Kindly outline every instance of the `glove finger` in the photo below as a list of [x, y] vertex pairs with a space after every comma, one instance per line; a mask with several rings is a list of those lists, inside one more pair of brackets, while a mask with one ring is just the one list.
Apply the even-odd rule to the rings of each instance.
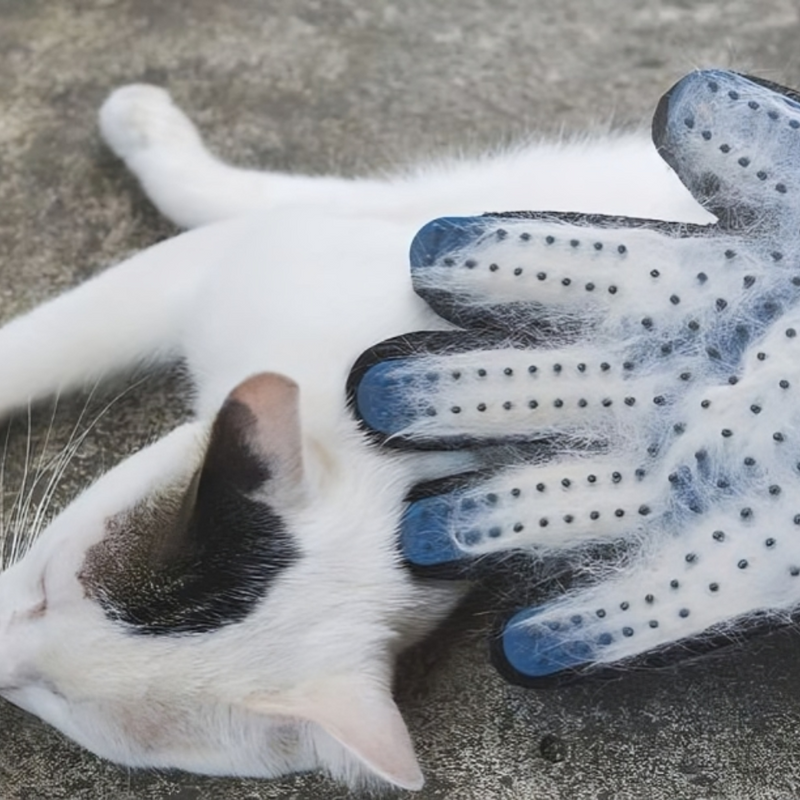
[[[495, 645], [495, 661], [505, 676], [516, 682], [527, 684], [606, 666], [660, 665], [727, 644], [743, 633], [785, 622], [800, 603], [800, 549], [796, 535], [772, 534], [768, 529], [754, 530], [752, 525], [741, 518], [737, 512], [709, 517], [680, 538], [659, 537], [660, 552], [639, 557], [630, 565], [616, 565], [614, 577], [591, 588], [540, 607], [519, 612], [509, 619]], [[653, 658], [630, 661], [655, 649]], [[795, 527], [790, 516], [779, 529]], [[753, 514], [763, 516], [766, 508], [756, 507]]]
[[[616, 439], [641, 442], [643, 451], [658, 441], [641, 439], [653, 428], [644, 424], [648, 414], [659, 413], [667, 420], [678, 397], [704, 376], [688, 368], [697, 358], [675, 354], [669, 372], [657, 372], [626, 357], [618, 342], [604, 347], [581, 345], [558, 348], [527, 349], [504, 338], [450, 331], [414, 334], [387, 341], [362, 355], [351, 373], [348, 390], [352, 407], [365, 428], [380, 441], [391, 446], [442, 449], [503, 443], [561, 440], [568, 448], [608, 445]], [[702, 354], [703, 367], [710, 356]], [[659, 359], [669, 358], [659, 349]]]
[[661, 99], [653, 121], [653, 139], [659, 151], [698, 201], [718, 217], [725, 227], [744, 229], [757, 225], [762, 228], [795, 229], [800, 195], [800, 95], [785, 87], [723, 70], [707, 70], [692, 73], [681, 80]]
[[422, 574], [453, 577], [473, 568], [473, 564], [515, 550], [533, 551], [542, 557], [589, 543], [617, 540], [637, 535], [648, 520], [658, 519], [675, 501], [662, 493], [666, 481], [660, 469], [651, 469], [649, 464], [638, 462], [635, 454], [625, 454], [613, 459], [606, 457], [573, 457], [547, 463], [515, 465], [500, 471], [469, 474], [415, 487], [401, 522], [400, 539], [403, 556], [412, 567]]
[[[441, 316], [462, 327], [510, 331], [519, 336], [529, 335], [567, 341], [597, 325], [617, 330], [621, 320], [642, 309], [642, 292], [648, 297], [647, 312], [656, 320], [674, 326], [676, 320], [693, 312], [698, 269], [686, 269], [702, 254], [703, 264], [729, 266], [723, 252], [738, 248], [738, 242], [709, 242], [700, 254], [693, 244], [687, 249], [687, 236], [708, 234], [704, 227], [613, 217], [544, 213], [439, 219], [430, 222], [417, 233], [410, 251], [412, 281], [416, 292]], [[684, 306], [671, 300], [673, 296], [683, 297]]]
[[563, 344], [589, 340], [600, 348], [624, 340], [645, 359], [665, 346], [687, 351], [702, 345], [723, 353], [723, 361], [734, 367], [744, 346], [783, 310], [787, 299], [797, 297], [800, 282], [784, 249], [768, 237], [748, 239], [701, 227], [630, 220], [631, 228], [620, 227], [618, 218], [540, 215], [508, 217], [444, 218], [429, 223], [417, 235], [411, 253], [414, 288], [438, 314], [459, 325], [480, 330], [503, 332], [521, 342]]

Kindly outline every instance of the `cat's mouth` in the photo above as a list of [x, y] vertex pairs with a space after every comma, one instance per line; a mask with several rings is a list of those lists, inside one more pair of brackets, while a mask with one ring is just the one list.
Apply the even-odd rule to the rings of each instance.
[[0, 696], [15, 704], [25, 708], [26, 704], [19, 702], [18, 695], [34, 687], [41, 691], [45, 691], [50, 694], [61, 699], [66, 699], [64, 695], [59, 691], [54, 683], [37, 673], [31, 672], [27, 674], [18, 674], [14, 676], [7, 676], [5, 680], [0, 677]]

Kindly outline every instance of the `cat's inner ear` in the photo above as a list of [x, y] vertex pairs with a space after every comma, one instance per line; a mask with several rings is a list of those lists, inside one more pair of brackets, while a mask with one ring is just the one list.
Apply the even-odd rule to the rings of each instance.
[[424, 781], [407, 728], [388, 688], [370, 684], [352, 677], [341, 676], [323, 679], [310, 686], [306, 685], [280, 694], [259, 694], [249, 697], [246, 705], [249, 710], [265, 714], [285, 716], [316, 724], [377, 776], [397, 787], [412, 790], [420, 790]]
[[265, 373], [247, 379], [230, 393], [214, 421], [203, 464], [190, 479], [166, 487], [107, 520], [105, 538], [88, 550], [79, 577], [87, 596], [99, 602], [109, 618], [127, 623], [135, 632], [155, 635], [209, 631], [244, 619], [266, 594], [272, 582], [299, 558], [300, 552], [286, 522], [286, 513], [303, 500], [303, 478], [297, 385], [281, 375]]

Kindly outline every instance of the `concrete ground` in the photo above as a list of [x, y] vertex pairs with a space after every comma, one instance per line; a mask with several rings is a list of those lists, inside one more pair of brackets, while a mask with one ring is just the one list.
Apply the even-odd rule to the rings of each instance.
[[[172, 234], [116, 160], [102, 148], [95, 126], [95, 110], [111, 87], [134, 80], [165, 84], [201, 125], [215, 151], [241, 164], [305, 172], [358, 174], [388, 168], [409, 158], [478, 148], [534, 130], [552, 134], [610, 122], [626, 126], [647, 120], [657, 99], [682, 73], [696, 66], [725, 65], [800, 86], [800, 14], [795, 0], [655, 0], [534, 2], [530, 0], [164, 0], [0, 0], [0, 318], [5, 321], [133, 251]], [[793, 632], [757, 641], [722, 655], [661, 673], [626, 674], [614, 682], [584, 683], [546, 692], [507, 687], [487, 664], [483, 602], [461, 613], [438, 643], [411, 654], [402, 672], [400, 699], [429, 782], [419, 798], [590, 800], [759, 800], [800, 797], [800, 636]], [[131, 772], [99, 760], [17, 709], [3, 703], [0, 707], [0, 796], [1, 800], [171, 798], [249, 800], [276, 798], [346, 798], [348, 792], [316, 774], [270, 782]], [[151, 377], [123, 397], [92, 428], [62, 482], [56, 504], [64, 502], [86, 480], [174, 423], [184, 411], [177, 397], [180, 375]], [[7, 506], [21, 485], [29, 425], [24, 416], [9, 428], [3, 492]], [[85, 406], [83, 400], [60, 403], [47, 453], [66, 443]], [[36, 453], [43, 445], [52, 408], [33, 413], [30, 440]], [[91, 400], [79, 426], [82, 431], [118, 393], [120, 386]]]

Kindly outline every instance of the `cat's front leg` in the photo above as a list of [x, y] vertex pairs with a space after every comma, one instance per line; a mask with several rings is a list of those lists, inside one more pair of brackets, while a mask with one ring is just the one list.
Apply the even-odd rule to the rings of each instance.
[[229, 245], [229, 235], [235, 223], [184, 235], [157, 245], [108, 270], [97, 277], [5, 325], [0, 331], [0, 415], [55, 393], [82, 387], [145, 362], [162, 360], [179, 355], [184, 311], [202, 277]]
[[[388, 187], [381, 181], [351, 180], [334, 177], [312, 177], [236, 168], [218, 159], [206, 148], [195, 126], [164, 89], [146, 84], [133, 84], [116, 89], [106, 100], [99, 112], [100, 130], [107, 144], [123, 160], [139, 181], [148, 197], [163, 214], [182, 227], [191, 228], [281, 206], [301, 205], [306, 206], [323, 205], [344, 214], [364, 207], [364, 192], [372, 188], [380, 202]], [[370, 193], [368, 207], [375, 206], [376, 196]]]

